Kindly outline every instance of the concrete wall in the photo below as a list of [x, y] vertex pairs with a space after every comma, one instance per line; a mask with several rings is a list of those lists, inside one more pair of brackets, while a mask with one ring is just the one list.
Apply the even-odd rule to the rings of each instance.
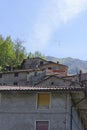
[[[37, 93], [39, 92], [33, 92], [23, 91], [21, 92], [15, 91], [0, 92], [0, 130], [35, 130], [35, 122], [40, 120], [42, 121], [44, 120], [49, 121], [49, 130], [71, 130], [70, 127], [71, 123], [70, 125], [71, 112], [70, 114], [71, 105], [71, 102], [70, 97], [68, 93], [60, 92], [50, 92], [51, 96], [50, 106], [49, 109], [38, 109], [37, 106]], [[72, 130], [84, 130], [84, 126], [82, 123], [80, 116], [78, 116], [77, 111], [76, 112], [73, 108], [72, 128]]]
[[70, 100], [67, 100], [67, 95], [62, 93], [60, 94], [56, 93], [52, 93], [51, 95], [51, 99], [50, 108], [48, 109], [41, 110], [37, 109], [37, 93], [23, 92], [19, 93], [21, 92], [14, 91], [16, 92], [8, 91], [10, 92], [2, 92], [1, 95], [0, 112], [0, 130], [35, 130], [35, 122], [39, 120], [45, 120], [49, 121], [49, 124], [50, 130], [68, 130], [70, 129], [69, 124], [70, 116], [68, 112], [69, 104], [70, 103], [66, 102]]

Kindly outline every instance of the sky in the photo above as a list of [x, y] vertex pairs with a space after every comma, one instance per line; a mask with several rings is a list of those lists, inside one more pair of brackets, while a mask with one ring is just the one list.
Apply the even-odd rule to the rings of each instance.
[[40, 51], [43, 55], [47, 56], [51, 56], [59, 58], [63, 58], [67, 57], [78, 58], [82, 60], [86, 60], [87, 62], [87, 0], [13, 0], [15, 1], [9, 0], [0, 0], [0, 33], [4, 38], [10, 35], [13, 41], [17, 39], [17, 38], [21, 39], [22, 42], [23, 40], [23, 45], [26, 49], [27, 52], [31, 52], [33, 53], [36, 51]]

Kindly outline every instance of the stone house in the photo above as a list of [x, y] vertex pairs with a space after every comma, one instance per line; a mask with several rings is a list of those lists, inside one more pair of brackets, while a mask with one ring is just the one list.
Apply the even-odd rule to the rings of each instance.
[[68, 75], [67, 74], [67, 71], [68, 67], [64, 65], [61, 64], [48, 61], [45, 60], [40, 58], [32, 58], [24, 60], [23, 61], [20, 68], [22, 69], [15, 70], [11, 70], [3, 72], [0, 73], [0, 85], [13, 85], [24, 86], [33, 85], [42, 80], [47, 76], [49, 75], [53, 75], [55, 74], [61, 76], [59, 77], [64, 76]]
[[[22, 64], [21, 70], [13, 70], [5, 72], [0, 73], [0, 84], [1, 82], [0, 91], [0, 130], [29, 130], [27, 129], [34, 130], [85, 130], [87, 126], [87, 98], [86, 87], [85, 87], [81, 84], [80, 83], [67, 78], [63, 78], [68, 74], [66, 73], [67, 67], [58, 63], [57, 64], [50, 62], [52, 64], [49, 64], [49, 62], [39, 58], [36, 59], [39, 60], [36, 65], [35, 63], [36, 68], [29, 68], [28, 65], [30, 65], [30, 61], [24, 62]], [[51, 71], [48, 75], [47, 70], [51, 70]], [[35, 59], [31, 60], [34, 65], [34, 60]], [[60, 76], [59, 74], [60, 71]]]

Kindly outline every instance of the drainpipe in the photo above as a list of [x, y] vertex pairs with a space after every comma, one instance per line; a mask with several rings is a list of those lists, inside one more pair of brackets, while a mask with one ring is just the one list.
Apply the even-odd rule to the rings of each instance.
[[71, 105], [71, 112], [70, 125], [70, 130], [72, 130], [72, 124], [73, 114], [73, 110], [72, 112], [73, 108], [74, 107], [75, 107], [82, 102], [85, 98], [85, 97], [81, 99], [75, 104]]

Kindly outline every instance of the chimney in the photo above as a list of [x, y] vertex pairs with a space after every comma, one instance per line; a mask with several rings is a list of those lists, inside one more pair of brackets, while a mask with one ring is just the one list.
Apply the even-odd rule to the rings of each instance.
[[79, 82], [81, 82], [82, 78], [82, 70], [80, 70], [79, 75]]
[[59, 64], [59, 61], [57, 61], [57, 64]]

